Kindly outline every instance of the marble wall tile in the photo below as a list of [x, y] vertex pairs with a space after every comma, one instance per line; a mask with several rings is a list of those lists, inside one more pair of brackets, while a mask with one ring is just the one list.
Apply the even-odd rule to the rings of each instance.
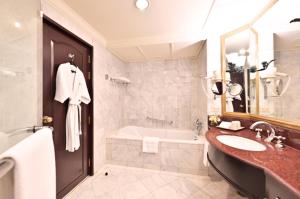
[[[206, 71], [204, 64], [202, 64], [200, 59], [178, 59], [180, 60], [164, 61], [155, 61], [132, 63], [128, 63], [128, 74], [132, 83], [128, 86], [127, 92], [125, 97], [124, 122], [129, 125], [133, 125], [160, 128], [170, 128], [195, 129], [194, 122], [198, 118], [202, 121], [205, 129], [206, 117], [206, 100], [204, 92], [201, 86], [201, 81], [200, 76], [205, 75]], [[151, 120], [147, 120], [146, 116], [162, 120], [173, 121], [175, 122], [171, 125], [166, 122], [156, 122]]]
[[[207, 170], [202, 163], [203, 153], [203, 144], [188, 144], [178, 143], [160, 142], [159, 151], [157, 154], [145, 153], [142, 152], [142, 141], [138, 141], [141, 143], [137, 145], [137, 140], [134, 140], [134, 145], [131, 144], [131, 142], [122, 139], [114, 138], [108, 138], [111, 139], [118, 139], [117, 142], [112, 141], [112, 143], [106, 143], [106, 155], [108, 163], [137, 167], [160, 170], [186, 173], [207, 175]], [[122, 143], [119, 141], [121, 140], [125, 141]]]

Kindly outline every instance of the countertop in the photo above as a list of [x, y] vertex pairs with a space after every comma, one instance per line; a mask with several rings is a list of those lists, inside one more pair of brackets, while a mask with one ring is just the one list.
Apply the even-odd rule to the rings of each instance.
[[[259, 168], [263, 169], [265, 173], [266, 173], [274, 177], [284, 185], [294, 192], [300, 197], [300, 151], [291, 147], [287, 146], [282, 149], [276, 149], [274, 143], [267, 143], [263, 141], [264, 137], [260, 140], [255, 137], [256, 133], [247, 129], [236, 132], [218, 129], [218, 128], [213, 127], [206, 133], [206, 137], [209, 142], [218, 149], [226, 154], [236, 158], [242, 161]], [[215, 138], [219, 135], [234, 135], [243, 137], [258, 141], [266, 146], [268, 148], [264, 151], [256, 152], [237, 149], [223, 144]]]

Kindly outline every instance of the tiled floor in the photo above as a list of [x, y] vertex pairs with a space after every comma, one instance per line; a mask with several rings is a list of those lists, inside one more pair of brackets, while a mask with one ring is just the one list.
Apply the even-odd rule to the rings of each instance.
[[[220, 179], [214, 180], [207, 176], [201, 176], [182, 174], [135, 168], [110, 165], [107, 165], [99, 172], [92, 177], [89, 177], [76, 188], [71, 193], [64, 198], [67, 199], [168, 199], [244, 199], [237, 194], [227, 183]], [[107, 176], [104, 176], [105, 172], [109, 172]]]

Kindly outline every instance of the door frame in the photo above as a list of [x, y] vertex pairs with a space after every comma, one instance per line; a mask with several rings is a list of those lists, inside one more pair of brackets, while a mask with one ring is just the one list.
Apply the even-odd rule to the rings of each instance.
[[92, 100], [88, 106], [88, 111], [90, 118], [87, 119], [90, 120], [90, 126], [87, 138], [88, 146], [88, 157], [87, 161], [88, 169], [88, 175], [93, 177], [94, 173], [94, 108], [93, 110], [94, 104], [94, 99], [93, 90], [94, 86], [93, 75], [94, 68], [93, 61], [94, 47], [90, 44], [75, 34], [56, 22], [46, 15], [44, 13], [43, 18], [43, 24], [46, 23], [50, 24], [52, 26], [59, 31], [69, 36], [78, 42], [83, 44], [84, 45], [89, 49], [91, 53], [90, 58], [90, 70], [91, 68], [90, 77], [90, 83], [87, 84], [87, 86], [90, 91], [90, 96]]

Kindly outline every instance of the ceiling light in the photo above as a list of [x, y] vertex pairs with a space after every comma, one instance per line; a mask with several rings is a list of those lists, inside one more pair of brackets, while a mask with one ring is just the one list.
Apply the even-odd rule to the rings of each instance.
[[136, 0], [136, 7], [140, 10], [145, 10], [149, 5], [149, 1], [147, 0]]
[[20, 28], [21, 27], [21, 23], [19, 22], [15, 22], [14, 25], [16, 28]]

